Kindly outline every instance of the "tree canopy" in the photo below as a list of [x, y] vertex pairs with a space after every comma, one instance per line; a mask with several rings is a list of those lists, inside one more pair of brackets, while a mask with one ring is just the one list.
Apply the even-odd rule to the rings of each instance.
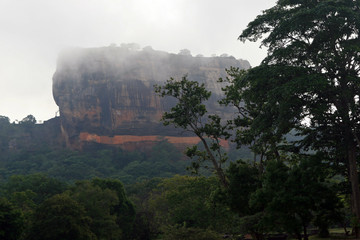
[[21, 234], [24, 227], [24, 220], [22, 215], [20, 211], [13, 206], [10, 202], [3, 198], [0, 198], [0, 239], [14, 240], [18, 239]]
[[[360, 41], [359, 37], [360, 23], [360, 2], [351, 0], [327, 0], [321, 1], [279, 0], [275, 6], [265, 11], [249, 24], [238, 38], [243, 41], [256, 41], [262, 38], [262, 45], [268, 47], [268, 55], [259, 66], [251, 69], [244, 79], [247, 87], [246, 92], [247, 101], [262, 107], [255, 119], [265, 119], [276, 134], [281, 136], [295, 129], [304, 137], [297, 146], [321, 152], [334, 162], [347, 166], [343, 174], [347, 174], [352, 186], [352, 204], [353, 213], [359, 221], [360, 215], [360, 198], [358, 176], [356, 159], [359, 153], [360, 113], [359, 91], [360, 85], [359, 77], [360, 65]], [[269, 111], [273, 118], [267, 118]]]
[[65, 194], [58, 194], [46, 200], [40, 205], [35, 214], [33, 224], [28, 239], [42, 239], [40, 240], [61, 239], [97, 239], [95, 235], [91, 232], [90, 227], [91, 220], [86, 214], [84, 207], [74, 200], [69, 196]]

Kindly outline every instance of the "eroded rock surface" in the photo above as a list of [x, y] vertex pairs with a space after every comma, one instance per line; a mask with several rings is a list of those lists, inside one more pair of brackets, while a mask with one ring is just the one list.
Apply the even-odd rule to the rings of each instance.
[[[53, 77], [53, 93], [56, 103], [59, 107], [62, 133], [66, 141], [67, 146], [74, 148], [81, 148], [84, 143], [90, 141], [107, 144], [117, 144], [116, 139], [122, 139], [118, 145], [124, 144], [125, 138], [116, 136], [141, 136], [135, 139], [157, 139], [161, 136], [176, 137], [184, 137], [184, 142], [189, 141], [189, 136], [177, 129], [163, 126], [159, 121], [164, 111], [168, 110], [174, 104], [174, 100], [169, 98], [162, 99], [154, 93], [154, 84], [161, 84], [171, 77], [180, 78], [187, 73], [189, 79], [205, 83], [208, 89], [212, 91], [214, 95], [208, 105], [212, 112], [225, 114], [224, 109], [217, 106], [216, 100], [221, 92], [221, 86], [216, 82], [221, 77], [225, 77], [225, 69], [231, 66], [242, 68], [249, 67], [248, 61], [239, 61], [232, 57], [196, 57], [173, 54], [153, 50], [149, 47], [140, 51], [136, 51], [121, 47], [105, 47], [103, 48], [81, 49], [68, 49], [60, 54], [57, 65], [57, 69]], [[176, 142], [182, 141], [176, 138]]]

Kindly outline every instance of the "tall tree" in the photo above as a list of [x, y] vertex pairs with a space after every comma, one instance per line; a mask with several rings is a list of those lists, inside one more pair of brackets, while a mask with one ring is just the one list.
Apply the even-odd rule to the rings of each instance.
[[[359, 37], [360, 23], [360, 2], [352, 0], [279, 0], [275, 6], [265, 11], [249, 24], [238, 38], [243, 41], [256, 41], [262, 37], [262, 45], [268, 47], [268, 55], [259, 66], [250, 70], [246, 77], [247, 84], [246, 95], [249, 102], [261, 104], [264, 114], [260, 114], [255, 118], [262, 119], [265, 113], [269, 111], [275, 116], [270, 119], [271, 126], [279, 136], [287, 133], [295, 127], [305, 138], [301, 141], [303, 147], [323, 152], [330, 158], [347, 166], [347, 172], [352, 190], [352, 211], [358, 223], [354, 226], [359, 226], [360, 212], [360, 197], [357, 165], [356, 161], [360, 148], [359, 134], [360, 130], [360, 103], [359, 99], [360, 79], [360, 41]], [[355, 227], [356, 237], [360, 236], [359, 227]]]
[[274, 109], [267, 108], [265, 107], [266, 103], [261, 102], [261, 99], [254, 104], [254, 100], [251, 98], [256, 97], [251, 91], [249, 96], [247, 76], [247, 71], [232, 67], [226, 70], [228, 75], [225, 79], [219, 79], [220, 82], [225, 83], [225, 87], [222, 88], [225, 97], [219, 101], [224, 105], [233, 107], [236, 109], [236, 113], [231, 121], [228, 121], [228, 128], [236, 130], [232, 132], [234, 135], [232, 139], [236, 143], [238, 148], [244, 145], [249, 146], [254, 155], [254, 163], [259, 162], [258, 167], [261, 175], [264, 169], [264, 164], [266, 159], [271, 159], [275, 158], [280, 159], [280, 155], [278, 146], [284, 139], [282, 135], [277, 133], [276, 129], [272, 125], [276, 116], [274, 113]]
[[97, 239], [90, 229], [91, 218], [86, 217], [85, 209], [78, 203], [69, 196], [65, 194], [59, 194], [47, 199], [40, 205], [35, 214], [33, 224], [27, 239], [50, 240], [50, 239], [54, 240], [59, 239], [63, 240], [77, 239], [81, 240], [84, 239]]
[[80, 181], [82, 182], [77, 182], [74, 191], [71, 195], [71, 198], [76, 200], [79, 204], [83, 206], [85, 210], [87, 215], [91, 221], [89, 225], [91, 231], [96, 235], [98, 239], [122, 239], [122, 229], [116, 224], [117, 216], [113, 212], [112, 208], [120, 202], [115, 192], [109, 189], [102, 189], [98, 186], [95, 186], [88, 181]]
[[193, 169], [197, 170], [202, 162], [206, 161], [210, 161], [215, 172], [220, 181], [226, 189], [228, 186], [228, 181], [223, 170], [222, 165], [227, 159], [227, 155], [222, 152], [220, 143], [221, 139], [228, 139], [230, 136], [227, 130], [226, 126], [222, 126], [220, 117], [217, 115], [209, 115], [204, 104], [211, 96], [211, 92], [205, 89], [204, 84], [189, 80], [185, 74], [179, 82], [173, 78], [169, 79], [163, 86], [155, 85], [155, 92], [159, 94], [162, 97], [168, 96], [173, 97], [177, 100], [177, 104], [168, 111], [164, 113], [162, 119], [164, 125], [168, 125], [172, 124], [176, 127], [182, 128], [196, 135], [201, 141], [204, 147], [204, 151], [199, 150], [196, 145], [186, 151], [188, 157], [198, 157], [198, 161], [193, 162]]
[[119, 227], [122, 231], [123, 239], [129, 238], [129, 234], [131, 233], [134, 222], [135, 214], [135, 206], [128, 198], [122, 183], [118, 180], [112, 179], [104, 179], [96, 178], [92, 180], [92, 185], [100, 187], [103, 191], [110, 190], [115, 192], [118, 199], [118, 203], [112, 206], [111, 212], [117, 217], [116, 222]]
[[126, 196], [125, 191], [121, 182], [113, 179], [105, 179], [95, 178], [90, 181], [80, 181], [76, 182], [76, 186], [72, 189], [71, 197], [73, 198], [84, 207], [86, 211], [86, 215], [92, 219], [90, 226], [92, 232], [100, 239], [128, 239], [131, 232], [134, 221], [135, 213], [135, 209], [133, 204]]

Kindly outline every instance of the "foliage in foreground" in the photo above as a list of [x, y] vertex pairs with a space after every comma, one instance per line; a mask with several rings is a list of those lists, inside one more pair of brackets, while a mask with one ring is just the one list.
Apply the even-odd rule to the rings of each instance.
[[16, 237], [9, 237], [4, 239], [118, 239], [129, 239], [132, 233], [132, 229], [135, 216], [135, 209], [133, 204], [126, 196], [125, 191], [121, 182], [114, 179], [102, 179], [96, 178], [90, 181], [82, 181], [78, 182], [74, 185], [67, 185], [57, 180], [38, 174], [37, 175], [19, 176], [14, 176], [1, 187], [6, 190], [2, 193], [0, 216], [0, 222], [3, 221], [2, 226], [8, 226], [5, 228], [1, 228], [3, 237], [12, 234]]
[[[259, 239], [264, 238], [269, 232], [285, 232], [293, 236], [299, 236], [304, 227], [317, 226], [326, 230], [335, 223], [341, 225], [343, 206], [328, 180], [325, 167], [315, 161], [306, 161], [291, 165], [286, 165], [282, 162], [268, 162], [265, 174], [260, 176], [257, 167], [241, 161], [236, 163], [232, 163], [226, 173], [230, 186], [226, 191], [215, 177], [201, 177], [175, 176], [171, 178], [156, 178], [140, 182], [127, 186], [127, 195], [120, 181], [113, 179], [96, 179], [79, 181], [69, 185], [43, 175], [14, 176], [2, 186], [4, 202], [8, 208], [3, 208], [0, 216], [13, 216], [5, 221], [12, 226], [11, 232], [16, 233], [16, 239], [167, 239], [184, 236], [213, 239], [222, 234], [236, 235], [249, 233]], [[55, 226], [58, 231], [48, 231]]]

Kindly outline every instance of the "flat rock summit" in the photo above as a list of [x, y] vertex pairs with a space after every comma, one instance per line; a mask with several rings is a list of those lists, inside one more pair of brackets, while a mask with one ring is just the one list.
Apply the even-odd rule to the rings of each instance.
[[121, 146], [126, 149], [135, 149], [151, 142], [165, 140], [175, 144], [197, 144], [197, 138], [175, 128], [162, 126], [160, 119], [164, 111], [169, 110], [175, 103], [173, 98], [161, 98], [154, 93], [154, 85], [163, 83], [171, 77], [179, 79], [185, 75], [191, 80], [195, 80], [202, 83], [214, 94], [207, 104], [210, 110], [219, 114], [228, 114], [224, 108], [219, 108], [217, 101], [221, 92], [221, 85], [217, 82], [220, 77], [226, 77], [225, 69], [231, 66], [243, 69], [251, 67], [246, 60], [238, 60], [233, 57], [204, 57], [200, 56], [194, 57], [189, 54], [174, 54], [153, 50], [150, 46], [140, 50], [136, 50], [126, 47], [119, 47], [112, 46], [99, 48], [74, 48], [65, 50], [60, 53], [57, 63], [57, 68], [53, 78], [53, 94], [55, 101], [59, 108], [60, 116], [61, 132], [67, 147], [80, 150], [85, 144], [95, 143]]

